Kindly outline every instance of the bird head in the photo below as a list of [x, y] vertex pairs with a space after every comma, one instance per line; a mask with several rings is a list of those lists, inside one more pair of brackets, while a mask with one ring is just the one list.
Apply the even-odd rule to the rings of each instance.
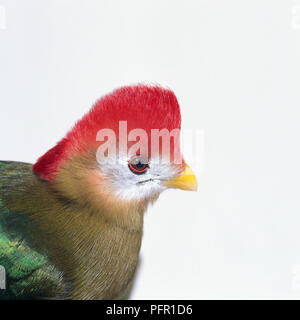
[[86, 206], [108, 212], [117, 212], [121, 215], [130, 214], [133, 208], [139, 212], [144, 211], [147, 205], [157, 199], [160, 193], [169, 188], [177, 188], [185, 190], [197, 190], [197, 184], [195, 176], [190, 168], [185, 162], [180, 150], [179, 138], [181, 123], [181, 118], [179, 104], [173, 92], [159, 86], [135, 85], [118, 89], [98, 100], [89, 112], [79, 121], [75, 125], [62, 140], [34, 163], [33, 170], [36, 175], [65, 197]]

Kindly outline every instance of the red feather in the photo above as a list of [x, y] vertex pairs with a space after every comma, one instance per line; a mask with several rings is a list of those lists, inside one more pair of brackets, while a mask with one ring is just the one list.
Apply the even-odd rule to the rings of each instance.
[[170, 131], [177, 128], [180, 129], [181, 123], [181, 118], [179, 105], [175, 95], [172, 91], [158, 86], [137, 85], [120, 88], [105, 96], [99, 99], [88, 113], [80, 120], [75, 125], [59, 143], [37, 160], [33, 167], [34, 172], [41, 178], [50, 181], [54, 179], [57, 172], [62, 163], [68, 160], [70, 156], [76, 153], [85, 151], [89, 147], [96, 147], [100, 144], [96, 140], [96, 136], [98, 131], [105, 128], [113, 129], [118, 136], [119, 121], [127, 121], [128, 132], [133, 129], [138, 128], [144, 129], [150, 138], [152, 129], [161, 129], [165, 128]]

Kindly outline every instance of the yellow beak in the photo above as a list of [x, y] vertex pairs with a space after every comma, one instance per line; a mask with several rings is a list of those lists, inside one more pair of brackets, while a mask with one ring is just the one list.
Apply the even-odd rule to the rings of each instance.
[[171, 188], [176, 188], [189, 191], [197, 191], [197, 180], [191, 168], [186, 164], [185, 163], [185, 168], [183, 173], [179, 176], [164, 183], [165, 186]]

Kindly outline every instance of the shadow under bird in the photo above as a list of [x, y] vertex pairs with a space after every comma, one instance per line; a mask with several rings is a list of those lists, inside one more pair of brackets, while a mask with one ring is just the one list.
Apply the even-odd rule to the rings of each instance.
[[[158, 86], [136, 85], [118, 89], [98, 100], [92, 108], [67, 134], [60, 142], [46, 153], [33, 165], [20, 162], [0, 161], [0, 263], [6, 270], [6, 290], [0, 290], [0, 299], [39, 299], [43, 298], [66, 299], [121, 299], [126, 297], [132, 283], [138, 260], [142, 236], [144, 214], [149, 204], [154, 202], [162, 192], [168, 188], [178, 188], [186, 190], [197, 190], [196, 179], [192, 171], [185, 163], [178, 147], [173, 140], [170, 144], [170, 160], [166, 162], [163, 149], [156, 153], [145, 154], [141, 151], [153, 148], [150, 133], [152, 129], [179, 130], [181, 125], [180, 109], [176, 97], [172, 91]], [[100, 155], [98, 147], [106, 143], [109, 150], [115, 150], [106, 140], [100, 141], [98, 133], [102, 129], [109, 129], [116, 133], [116, 143], [123, 139], [119, 126], [122, 121], [127, 122], [127, 133], [137, 128], [143, 129], [148, 138], [135, 154], [118, 152]], [[174, 163], [175, 155], [181, 157], [181, 161]], [[132, 141], [127, 146], [134, 145]]]

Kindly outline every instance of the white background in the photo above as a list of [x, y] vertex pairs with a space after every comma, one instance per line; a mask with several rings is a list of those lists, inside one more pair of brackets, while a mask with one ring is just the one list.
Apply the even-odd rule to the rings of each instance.
[[173, 89], [181, 104], [184, 128], [197, 129], [204, 131], [204, 170], [198, 174], [199, 189], [197, 193], [178, 191], [167, 191], [147, 213], [141, 257], [141, 263], [132, 295], [132, 299], [163, 298], [167, 299], [248, 298], [300, 298], [300, 206], [299, 202], [300, 180], [299, 122], [300, 118], [300, 1], [284, 0], [197, 0], [193, 1], [157, 0], [148, 1], [34, 0], [0, 0], [1, 15], [0, 30], [0, 159], [33, 162], [61, 138], [77, 119], [81, 117], [100, 96], [119, 86], [144, 81], [159, 83]]

